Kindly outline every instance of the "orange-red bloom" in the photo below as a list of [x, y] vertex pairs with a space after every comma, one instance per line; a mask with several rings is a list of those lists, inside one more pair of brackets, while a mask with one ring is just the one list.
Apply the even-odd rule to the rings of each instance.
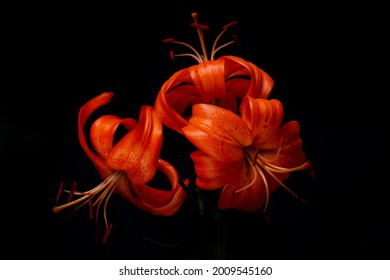
[[236, 113], [238, 109], [237, 99], [241, 100], [246, 96], [250, 96], [254, 98], [268, 98], [274, 84], [273, 80], [267, 73], [250, 62], [235, 56], [223, 56], [215, 60], [214, 58], [217, 51], [235, 41], [228, 42], [217, 48], [217, 43], [219, 39], [226, 30], [236, 22], [226, 25], [221, 33], [217, 38], [212, 48], [210, 57], [208, 57], [203, 38], [203, 30], [208, 28], [198, 24], [197, 18], [197, 14], [193, 13], [194, 24], [191, 25], [196, 28], [202, 45], [203, 55], [199, 54], [193, 47], [185, 43], [170, 38], [163, 41], [183, 45], [191, 49], [195, 54], [183, 54], [174, 56], [189, 56], [194, 58], [199, 64], [183, 69], [175, 73], [164, 83], [159, 92], [155, 104], [155, 108], [161, 117], [163, 124], [181, 133], [181, 128], [188, 124], [186, 116], [193, 105], [200, 103], [212, 103]]
[[199, 188], [209, 190], [223, 188], [219, 201], [219, 208], [237, 208], [245, 211], [252, 212], [258, 209], [262, 206], [267, 207], [269, 194], [279, 186], [283, 186], [292, 193], [283, 182], [293, 171], [306, 169], [310, 167], [310, 163], [305, 158], [299, 133], [299, 126], [297, 121], [291, 121], [281, 126], [283, 115], [283, 109], [281, 104], [278, 100], [256, 99], [246, 96], [240, 107], [240, 116], [228, 110], [211, 104], [198, 104], [193, 106], [192, 115], [187, 126], [182, 128], [183, 134], [199, 149], [191, 154], [194, 163], [197, 176], [196, 184]]
[[[172, 215], [179, 209], [185, 199], [186, 193], [179, 183], [177, 171], [171, 164], [159, 158], [163, 138], [162, 133], [162, 122], [153, 108], [145, 105], [141, 107], [139, 122], [130, 118], [123, 119], [112, 115], [106, 115], [99, 118], [93, 123], [90, 132], [90, 136], [93, 149], [88, 146], [84, 131], [84, 127], [89, 116], [97, 109], [111, 100], [113, 93], [105, 92], [92, 99], [83, 106], [79, 112], [78, 124], [79, 140], [83, 149], [94, 164], [101, 177], [104, 181], [93, 189], [83, 192], [73, 192], [81, 197], [60, 206], [54, 207], [55, 212], [74, 205], [82, 206], [93, 201], [93, 206], [97, 206], [96, 219], [100, 208], [104, 202], [104, 218], [108, 229], [106, 209], [109, 198], [114, 192], [118, 193], [137, 207], [150, 213], [158, 215]], [[171, 190], [157, 189], [147, 185], [155, 175], [157, 170], [163, 172], [169, 180], [171, 185]], [[115, 132], [119, 125], [123, 125], [128, 131], [119, 142], [113, 144]]]

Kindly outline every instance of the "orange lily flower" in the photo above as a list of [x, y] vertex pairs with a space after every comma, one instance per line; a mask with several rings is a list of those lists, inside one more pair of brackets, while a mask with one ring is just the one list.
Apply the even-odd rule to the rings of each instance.
[[[54, 212], [58, 212], [71, 206], [78, 205], [76, 209], [89, 202], [91, 211], [97, 205], [96, 220], [98, 220], [99, 208], [104, 204], [104, 218], [107, 230], [109, 227], [106, 214], [106, 209], [108, 201], [114, 192], [118, 193], [137, 207], [155, 215], [173, 215], [180, 207], [185, 199], [186, 193], [179, 183], [176, 169], [169, 163], [159, 158], [160, 151], [162, 146], [162, 123], [152, 106], [141, 106], [139, 121], [129, 118], [122, 119], [112, 115], [106, 115], [99, 118], [93, 123], [90, 132], [91, 143], [94, 151], [88, 146], [83, 128], [88, 118], [96, 109], [109, 102], [114, 94], [110, 92], [105, 92], [86, 103], [79, 111], [78, 124], [79, 141], [83, 149], [95, 166], [103, 182], [94, 188], [84, 192], [73, 191], [69, 194], [82, 196], [63, 205], [54, 207]], [[158, 169], [167, 176], [171, 185], [171, 190], [157, 189], [147, 185], [154, 176]], [[119, 125], [123, 125], [128, 131], [122, 139], [114, 145], [113, 141], [115, 132]]]
[[192, 115], [187, 126], [182, 128], [183, 134], [199, 149], [190, 155], [194, 162], [197, 177], [196, 182], [197, 186], [202, 189], [211, 190], [223, 188], [221, 192], [218, 205], [220, 209], [231, 208], [243, 209], [248, 212], [252, 212], [263, 206], [266, 210], [270, 193], [282, 186], [297, 197], [283, 182], [291, 172], [311, 168], [310, 163], [305, 160], [305, 156], [302, 150], [302, 141], [299, 134], [299, 125], [297, 121], [291, 121], [281, 126], [283, 115], [283, 108], [279, 100], [256, 99], [246, 96], [240, 107], [241, 117], [226, 109], [210, 104], [198, 104], [193, 106]]
[[274, 85], [274, 81], [267, 73], [250, 62], [235, 56], [224, 56], [214, 59], [217, 52], [222, 48], [235, 42], [234, 40], [217, 47], [218, 41], [228, 28], [237, 22], [233, 22], [225, 26], [215, 41], [209, 59], [204, 42], [203, 31], [209, 28], [198, 23], [196, 12], [191, 14], [194, 21], [192, 27], [196, 28], [200, 41], [202, 47], [203, 55], [200, 54], [189, 44], [171, 39], [164, 40], [164, 42], [183, 45], [191, 49], [195, 53], [181, 54], [175, 55], [171, 52], [172, 58], [179, 56], [189, 56], [194, 58], [199, 64], [183, 69], [175, 73], [164, 83], [159, 92], [154, 107], [158, 112], [162, 120], [163, 124], [181, 133], [180, 129], [188, 124], [185, 115], [192, 106], [199, 103], [214, 104], [232, 111], [236, 113], [238, 109], [237, 99], [241, 100], [246, 96], [250, 96], [254, 98], [268, 98], [269, 95]]

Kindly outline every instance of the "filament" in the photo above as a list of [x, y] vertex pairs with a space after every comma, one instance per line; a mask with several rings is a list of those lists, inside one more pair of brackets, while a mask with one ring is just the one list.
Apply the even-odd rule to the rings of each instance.
[[206, 61], [208, 60], [207, 55], [207, 53], [204, 41], [203, 31], [202, 30], [204, 29], [196, 25], [200, 25], [198, 23], [197, 17], [197, 13], [192, 13], [191, 15], [194, 21], [195, 25], [197, 31], [198, 35], [201, 45], [203, 53], [204, 61]]
[[[192, 13], [191, 15], [194, 21], [194, 22], [189, 25], [196, 29], [200, 43], [203, 55], [200, 54], [194, 47], [187, 43], [179, 41], [177, 41], [172, 38], [164, 39], [163, 42], [166, 43], [173, 43], [182, 45], [190, 49], [194, 53], [174, 54], [171, 50], [170, 54], [171, 58], [182, 56], [188, 56], [193, 58], [199, 63], [208, 61], [208, 57], [203, 32], [203, 30], [208, 30], [209, 28], [208, 26], [204, 25], [198, 23], [198, 13]], [[212, 47], [210, 60], [213, 60], [217, 52], [221, 49], [235, 42], [235, 40], [228, 42], [217, 47], [217, 44], [219, 40], [229, 27], [237, 23], [237, 21], [232, 22], [232, 23], [225, 25], [223, 29], [217, 37], [214, 42]]]
[[[244, 190], [249, 188], [256, 182], [258, 175], [256, 171], [254, 166], [251, 165], [251, 173], [255, 174], [254, 175], [253, 178], [251, 182], [245, 186], [237, 190], [236, 189], [234, 193], [237, 193]], [[253, 172], [254, 171], [256, 172]]]
[[267, 179], [266, 179], [264, 174], [260, 167], [258, 166], [256, 166], [256, 170], [258, 171], [262, 178], [265, 186], [266, 195], [266, 199], [264, 208], [264, 212], [265, 212], [268, 206], [269, 200], [269, 187]]

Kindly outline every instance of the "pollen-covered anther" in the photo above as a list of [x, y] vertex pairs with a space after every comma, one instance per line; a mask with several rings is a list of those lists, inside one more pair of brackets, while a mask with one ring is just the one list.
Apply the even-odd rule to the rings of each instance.
[[163, 39], [162, 42], [165, 43], [171, 43], [175, 41], [175, 39], [173, 38], [165, 38], [167, 39]]
[[103, 244], [105, 244], [107, 241], [110, 233], [112, 229], [112, 225], [113, 226], [111, 223], [110, 225], [107, 229], [103, 238], [102, 243]]
[[225, 25], [223, 28], [224, 29], [226, 29], [236, 24], [237, 24], [238, 21], [234, 21], [230, 23]]
[[64, 181], [61, 181], [59, 189], [57, 194], [56, 201], [57, 202], [59, 202], [60, 196], [63, 190]]
[[67, 202], [70, 202], [72, 199], [76, 189], [77, 185], [77, 183], [75, 182], [73, 182], [71, 189], [69, 193], [69, 194]]
[[200, 24], [195, 23], [191, 23], [190, 26], [198, 29], [204, 30], [208, 30], [209, 28], [208, 26]]

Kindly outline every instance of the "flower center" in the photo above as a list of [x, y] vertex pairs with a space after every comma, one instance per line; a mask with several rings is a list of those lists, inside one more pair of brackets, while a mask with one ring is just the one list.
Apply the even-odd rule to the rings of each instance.
[[265, 174], [267, 174], [275, 180], [280, 185], [296, 198], [304, 203], [308, 203], [296, 194], [279, 179], [274, 173], [289, 173], [300, 170], [311, 169], [311, 165], [309, 161], [306, 161], [300, 165], [290, 168], [283, 167], [276, 165], [272, 163], [278, 158], [281, 148], [281, 144], [277, 152], [273, 158], [269, 159], [261, 155], [260, 149], [256, 149], [252, 147], [247, 147], [245, 150], [245, 159], [246, 165], [249, 169], [250, 174], [249, 178], [252, 178], [251, 182], [246, 185], [240, 189], [235, 191], [235, 193], [242, 191], [253, 186], [256, 182], [259, 175], [264, 183], [266, 194], [266, 200], [265, 202], [264, 211], [267, 209], [269, 200], [269, 185]]
[[[163, 42], [166, 43], [173, 43], [183, 45], [191, 49], [193, 53], [176, 54], [171, 50], [170, 54], [172, 60], [175, 57], [184, 56], [188, 56], [193, 58], [199, 63], [204, 62], [209, 60], [205, 44], [204, 39], [203, 31], [210, 29], [208, 26], [204, 25], [198, 23], [198, 14], [194, 12], [191, 15], [194, 22], [189, 25], [196, 29], [200, 42], [202, 50], [202, 55], [192, 46], [187, 43], [176, 40], [172, 38], [164, 39]], [[217, 44], [222, 35], [225, 33], [228, 28], [236, 24], [237, 20], [224, 26], [222, 30], [215, 40], [211, 51], [210, 60], [214, 59], [217, 52], [221, 49], [237, 41], [233, 34], [233, 40], [221, 45], [217, 47]]]

